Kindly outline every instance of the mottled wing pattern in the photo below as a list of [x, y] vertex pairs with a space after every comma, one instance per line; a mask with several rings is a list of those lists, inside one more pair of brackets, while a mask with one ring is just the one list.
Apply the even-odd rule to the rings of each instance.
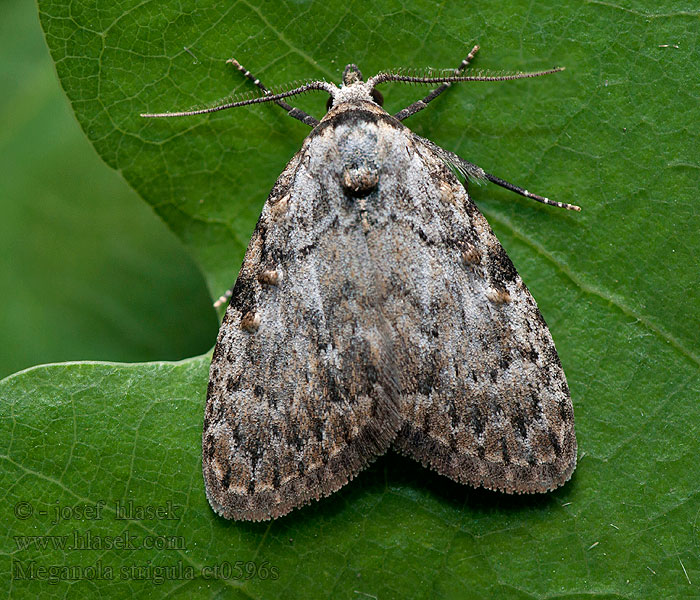
[[551, 336], [533, 299], [488, 224], [434, 148], [370, 101], [352, 107], [334, 107], [307, 139], [280, 177], [265, 205], [239, 275], [219, 335], [212, 362], [203, 438], [203, 469], [208, 498], [217, 512], [225, 517], [256, 520], [276, 517], [339, 488], [390, 445], [458, 482], [510, 492], [541, 492], [566, 482], [574, 468], [576, 453], [572, 406], [566, 381]]
[[542, 492], [555, 488], [568, 480], [576, 464], [576, 446], [572, 405], [566, 380], [551, 335], [536, 304], [495, 235], [458, 180], [420, 138], [406, 131], [406, 149], [394, 154], [406, 161], [382, 174], [376, 213], [370, 216], [375, 233], [369, 240], [370, 253], [387, 278], [385, 285], [390, 291], [384, 308], [396, 330], [394, 345], [401, 370], [401, 403], [403, 423], [394, 447], [438, 472], [460, 482], [512, 493]]
[[401, 423], [390, 327], [380, 316], [385, 291], [378, 289], [358, 212], [340, 196], [328, 194], [322, 156], [311, 157], [307, 148], [314, 138], [309, 138], [286, 168], [268, 198], [251, 241], [222, 324], [212, 360], [203, 435], [203, 469], [207, 496], [213, 508], [225, 518], [257, 520], [273, 518], [340, 488], [369, 462], [388, 449]]

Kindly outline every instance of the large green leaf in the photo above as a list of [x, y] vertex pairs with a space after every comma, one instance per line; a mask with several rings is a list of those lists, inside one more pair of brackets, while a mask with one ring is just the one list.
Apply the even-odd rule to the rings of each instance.
[[[431, 474], [409, 460], [389, 454], [336, 495], [269, 524], [225, 523], [208, 509], [201, 482], [199, 448], [208, 356], [176, 364], [121, 365], [73, 364], [32, 369], [1, 381], [3, 445], [1, 474], [9, 532], [2, 545], [7, 596], [154, 595], [174, 597], [411, 597], [620, 598], [697, 596], [700, 576], [698, 432], [700, 382], [698, 269], [700, 212], [696, 204], [700, 82], [696, 75], [700, 13], [678, 2], [609, 4], [600, 2], [472, 4], [326, 3], [89, 3], [41, 0], [41, 18], [59, 76], [84, 130], [103, 158], [123, 175], [197, 256], [214, 295], [231, 284], [265, 195], [307, 130], [274, 106], [246, 108], [206, 117], [167, 121], [140, 121], [138, 112], [189, 107], [251, 86], [223, 63], [232, 54], [271, 87], [301, 78], [338, 78], [344, 63], [354, 61], [368, 74], [389, 66], [454, 66], [476, 40], [483, 49], [477, 65], [490, 69], [535, 69], [563, 63], [568, 71], [548, 79], [456, 86], [409, 123], [415, 130], [490, 171], [549, 196], [584, 206], [580, 216], [533, 204], [488, 185], [472, 191], [537, 300], [557, 343], [574, 398], [580, 453], [574, 480], [555, 493], [525, 499], [472, 490]], [[176, 549], [153, 551], [128, 549], [80, 551], [52, 548], [52, 538], [14, 538], [19, 535], [73, 535], [175, 536]], [[97, 564], [114, 569], [114, 579], [82, 580], [51, 587], [42, 579], [24, 580], [32, 560], [35, 566]], [[113, 504], [132, 500], [139, 505], [177, 505], [172, 520], [115, 521]], [[91, 505], [103, 500], [108, 504], [99, 521], [67, 520], [51, 525], [52, 508]], [[206, 568], [225, 562], [256, 563], [258, 570], [250, 580], [206, 578]], [[386, 86], [387, 107], [397, 109], [425, 90]], [[320, 115], [326, 98], [307, 96], [297, 104]], [[155, 566], [178, 566], [161, 584], [153, 583]]]

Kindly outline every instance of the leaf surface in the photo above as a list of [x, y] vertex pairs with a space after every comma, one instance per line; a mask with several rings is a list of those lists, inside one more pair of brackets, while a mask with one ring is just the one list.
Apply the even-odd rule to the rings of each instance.
[[[9, 596], [56, 595], [80, 597], [97, 588], [101, 596], [233, 597], [520, 598], [681, 598], [697, 596], [700, 571], [698, 528], [700, 385], [698, 262], [697, 145], [700, 117], [697, 39], [700, 13], [680, 2], [630, 2], [503, 3], [466, 8], [458, 3], [261, 3], [137, 2], [78, 4], [64, 0], [40, 0], [41, 19], [61, 82], [89, 139], [108, 164], [117, 169], [189, 247], [203, 269], [213, 296], [230, 287], [266, 194], [308, 130], [275, 106], [246, 107], [205, 117], [155, 121], [138, 119], [139, 112], [186, 108], [252, 87], [224, 63], [232, 55], [274, 89], [299, 78], [339, 79], [344, 63], [356, 62], [366, 75], [394, 66], [456, 66], [475, 41], [483, 48], [474, 67], [492, 70], [532, 70], [565, 64], [566, 72], [547, 78], [507, 83], [457, 85], [408, 123], [414, 130], [497, 175], [549, 197], [583, 206], [581, 215], [539, 206], [489, 185], [470, 189], [541, 307], [555, 339], [574, 397], [580, 462], [571, 482], [551, 495], [510, 497], [458, 486], [393, 453], [382, 458], [336, 495], [269, 524], [228, 523], [214, 516], [204, 497], [200, 468], [200, 433], [207, 378], [208, 356], [177, 363], [56, 365], [29, 370], [1, 381], [3, 444], [0, 476], [10, 528], [3, 544], [2, 572], [11, 573], [14, 560], [49, 565], [102, 563], [127, 572], [124, 579], [79, 581], [50, 588], [45, 581], [3, 578]], [[182, 536], [185, 546], [158, 552], [129, 549], [90, 551], [18, 548], [15, 536], [84, 534], [89, 529], [101, 535]], [[52, 507], [95, 503], [181, 506], [177, 519], [122, 522], [105, 512], [102, 521], [48, 521]], [[207, 578], [204, 568], [227, 562], [256, 564], [252, 578]], [[394, 112], [425, 93], [426, 89], [385, 85], [386, 106]], [[154, 584], [153, 567], [179, 564], [194, 571], [192, 580], [173, 571]], [[326, 97], [307, 95], [296, 104], [320, 117]], [[48, 513], [21, 519], [13, 513], [22, 501]], [[276, 568], [277, 578], [258, 576], [262, 565]], [[150, 564], [140, 579], [127, 569]]]

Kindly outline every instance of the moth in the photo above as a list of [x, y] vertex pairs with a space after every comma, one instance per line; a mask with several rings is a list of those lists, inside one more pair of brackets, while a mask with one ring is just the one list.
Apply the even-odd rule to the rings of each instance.
[[[455, 70], [418, 76], [383, 71], [365, 81], [353, 63], [345, 68], [340, 86], [316, 80], [275, 95], [234, 60], [229, 60], [265, 94], [201, 110], [142, 115], [152, 117], [196, 115], [261, 102], [274, 102], [313, 129], [277, 180], [262, 210], [235, 285], [218, 303], [230, 298], [212, 357], [203, 432], [203, 472], [207, 498], [214, 511], [225, 518], [256, 521], [276, 518], [342, 487], [368, 464], [391, 448], [458, 482], [508, 493], [546, 492], [566, 483], [575, 468], [577, 448], [570, 392], [550, 332], [534, 300], [492, 230], [467, 193], [467, 179], [488, 180], [536, 201], [575, 211], [580, 207], [549, 200], [509, 183], [412, 132], [402, 122], [423, 109], [454, 82], [507, 80], [545, 75], [562, 69], [494, 76], [462, 75], [478, 50], [476, 45]], [[430, 94], [392, 116], [384, 110], [377, 85], [394, 81], [438, 85]], [[319, 121], [283, 100], [312, 89], [329, 93], [328, 113]], [[453, 171], [466, 176], [463, 185]]]

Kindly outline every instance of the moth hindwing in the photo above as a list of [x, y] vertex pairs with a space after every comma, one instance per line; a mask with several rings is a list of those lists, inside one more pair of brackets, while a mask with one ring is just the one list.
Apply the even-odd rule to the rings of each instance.
[[[566, 482], [576, 465], [576, 442], [570, 393], [552, 338], [535, 302], [497, 238], [450, 167], [472, 177], [488, 179], [535, 200], [576, 210], [574, 206], [550, 201], [504, 181], [411, 132], [401, 121], [424, 107], [454, 81], [484, 79], [460, 75], [479, 47], [450, 76], [416, 78], [383, 72], [365, 82], [356, 66], [346, 66], [342, 87], [315, 81], [291, 92], [321, 89], [331, 94], [331, 107], [320, 122], [283, 101], [293, 93], [273, 94], [255, 80], [267, 95], [254, 101], [274, 101], [313, 129], [277, 181], [263, 208], [226, 310], [212, 359], [203, 434], [203, 469], [207, 498], [216, 512], [227, 518], [258, 520], [274, 518], [341, 488], [366, 465], [392, 447], [455, 481], [509, 493], [545, 492]], [[382, 107], [375, 85], [392, 80], [443, 83], [425, 98], [391, 117]], [[555, 71], [492, 78], [517, 78]], [[252, 79], [236, 61], [230, 61]]]

